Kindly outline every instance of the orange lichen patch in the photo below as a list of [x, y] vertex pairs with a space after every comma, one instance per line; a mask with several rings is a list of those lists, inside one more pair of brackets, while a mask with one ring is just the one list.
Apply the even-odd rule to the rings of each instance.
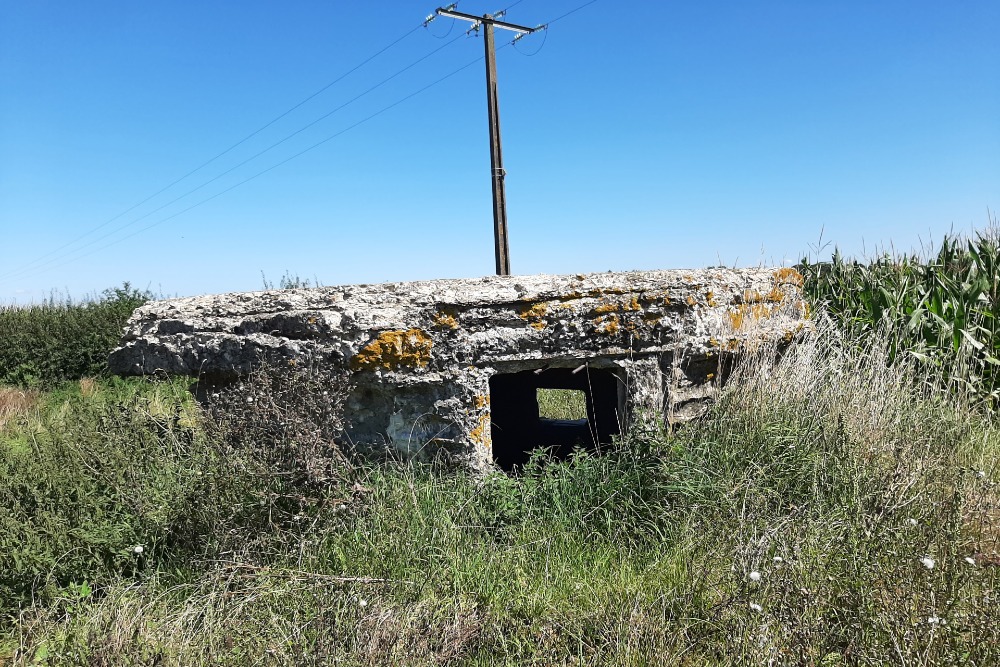
[[714, 292], [710, 290], [706, 295], [706, 302], [708, 306], [713, 307], [717, 305], [715, 298]]
[[[709, 338], [708, 345], [711, 347], [715, 347], [730, 351], [738, 350], [739, 344], [739, 340], [735, 338], [731, 338], [724, 342], [720, 341], [713, 336]], [[711, 357], [711, 354], [707, 355]]]
[[610, 313], [617, 311], [619, 307], [615, 304], [611, 303], [603, 303], [594, 308], [594, 312], [600, 314]]
[[689, 295], [685, 300], [688, 306], [694, 307], [697, 303], [696, 299], [692, 296]]
[[474, 405], [477, 410], [480, 410], [486, 407], [490, 404], [490, 397], [486, 395], [476, 395], [474, 398]]
[[548, 306], [544, 303], [536, 303], [530, 306], [525, 306], [521, 308], [518, 314], [523, 319], [528, 322], [529, 326], [539, 331], [545, 329], [545, 324], [544, 317], [548, 311]]
[[803, 319], [811, 319], [811, 312], [810, 308], [809, 303], [803, 300], [799, 300], [795, 304]]
[[657, 313], [653, 312], [647, 312], [643, 314], [643, 319], [648, 323], [653, 323], [657, 322], [661, 319], [661, 315]]
[[790, 343], [798, 336], [803, 332], [806, 327], [805, 323], [800, 323], [793, 328], [787, 329], [784, 332], [782, 338], [784, 343]]
[[459, 325], [454, 313], [444, 310], [439, 310], [432, 318], [433, 322], [436, 327], [443, 328], [457, 329]]
[[310, 324], [315, 324], [317, 321], [316, 317], [312, 316], [311, 316], [307, 319], [307, 323]]
[[629, 290], [621, 288], [593, 288], [587, 292], [587, 297], [596, 298], [608, 295], [619, 295], [627, 293]]
[[622, 309], [626, 311], [640, 311], [642, 308], [637, 297], [633, 297], [631, 300], [622, 306]]
[[371, 370], [382, 368], [393, 370], [403, 367], [411, 367], [422, 368], [428, 365], [433, 342], [429, 335], [420, 329], [413, 328], [406, 331], [385, 331], [355, 355], [350, 362], [352, 370]]
[[767, 294], [766, 298], [768, 301], [777, 303], [783, 301], [786, 296], [785, 292], [781, 290], [777, 285]]
[[758, 303], [764, 300], [764, 298], [759, 291], [755, 290], [750, 290], [748, 289], [743, 291], [742, 298], [743, 303]]
[[484, 413], [479, 418], [476, 426], [469, 433], [470, 440], [476, 445], [480, 446], [488, 450], [492, 449], [491, 426], [491, 422], [489, 413]]
[[528, 322], [530, 326], [538, 330], [542, 330], [545, 326], [544, 317], [549, 309], [546, 303], [536, 303], [527, 307], [527, 305], [521, 308], [518, 314], [521, 318]]
[[771, 306], [764, 304], [756, 303], [754, 304], [741, 304], [728, 313], [732, 328], [737, 330], [741, 328], [750, 321], [769, 318], [774, 314]]
[[620, 329], [620, 321], [617, 315], [607, 315], [605, 316], [599, 317], [594, 320], [598, 332], [610, 335], [616, 334]]
[[796, 269], [789, 267], [784, 267], [775, 270], [774, 275], [776, 282], [780, 285], [788, 284], [798, 286], [802, 286], [804, 283], [804, 278]]

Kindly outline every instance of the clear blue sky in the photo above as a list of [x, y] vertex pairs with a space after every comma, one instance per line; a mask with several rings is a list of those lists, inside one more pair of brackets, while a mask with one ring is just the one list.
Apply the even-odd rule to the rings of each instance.
[[[494, 268], [483, 62], [474, 65], [274, 170], [171, 219], [167, 218], [349, 127], [482, 55], [482, 39], [464, 36], [465, 25], [442, 19], [410, 34], [381, 55], [222, 157], [136, 209], [115, 217], [213, 157], [416, 27], [437, 5], [433, 2], [69, 2], [0, 0], [0, 302], [37, 300], [57, 288], [79, 296], [128, 281], [167, 295], [260, 289], [262, 271], [274, 282], [286, 271], [329, 284], [486, 275]], [[772, 263], [798, 259], [823, 237], [851, 255], [889, 242], [904, 250], [949, 231], [982, 228], [1000, 202], [1000, 1], [914, 1], [615, 2], [599, 0], [497, 54], [513, 273], [554, 273]], [[506, 19], [534, 26], [560, 16], [586, 0], [520, 0]], [[173, 204], [168, 204], [437, 49], [441, 50], [315, 125]], [[480, 15], [506, 3], [463, 0], [457, 9]]]

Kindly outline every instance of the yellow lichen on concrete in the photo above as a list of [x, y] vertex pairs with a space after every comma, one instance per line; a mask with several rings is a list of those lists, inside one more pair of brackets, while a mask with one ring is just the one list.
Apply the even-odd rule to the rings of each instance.
[[766, 298], [768, 301], [776, 303], [783, 301], [787, 294], [776, 285], [768, 294]]
[[759, 303], [754, 303], [750, 304], [741, 304], [728, 313], [731, 325], [734, 330], [738, 330], [751, 321], [768, 318], [772, 316], [774, 312], [770, 305]]
[[640, 311], [642, 308], [637, 297], [633, 297], [630, 301], [623, 305], [622, 308], [625, 311]]
[[529, 326], [539, 331], [545, 329], [545, 324], [544, 317], [548, 311], [548, 306], [544, 303], [536, 303], [530, 306], [525, 306], [521, 308], [518, 314], [523, 319], [528, 322]]
[[793, 285], [801, 287], [804, 283], [804, 279], [801, 273], [791, 267], [783, 267], [774, 271], [774, 277], [778, 285]]
[[428, 365], [433, 342], [430, 336], [420, 329], [413, 328], [408, 330], [387, 331], [383, 332], [354, 356], [350, 363], [352, 370], [372, 370], [382, 368], [393, 370], [403, 367], [422, 368]]
[[697, 301], [694, 297], [689, 295], [686, 299], [686, 302], [688, 306], [693, 307], [697, 305]]
[[708, 306], [713, 307], [717, 305], [714, 292], [710, 290], [706, 295], [706, 302]]
[[615, 335], [620, 329], [620, 321], [617, 315], [607, 315], [596, 318], [594, 321], [598, 332], [609, 335]]
[[758, 303], [764, 300], [764, 298], [759, 291], [755, 290], [750, 290], [748, 289], [743, 291], [742, 299], [744, 303]]
[[432, 318], [433, 322], [436, 327], [443, 328], [457, 329], [460, 326], [454, 313], [443, 310], [439, 310]]
[[469, 437], [473, 444], [482, 447], [488, 451], [492, 449], [491, 426], [490, 414], [488, 412], [481, 415], [480, 416], [475, 427], [469, 432]]
[[720, 341], [713, 336], [708, 339], [708, 346], [715, 348], [719, 348], [730, 351], [734, 351], [739, 348], [740, 342], [738, 338], [731, 338], [724, 342]]
[[614, 312], [618, 310], [618, 305], [608, 302], [597, 305], [594, 309], [594, 313], [603, 314]]

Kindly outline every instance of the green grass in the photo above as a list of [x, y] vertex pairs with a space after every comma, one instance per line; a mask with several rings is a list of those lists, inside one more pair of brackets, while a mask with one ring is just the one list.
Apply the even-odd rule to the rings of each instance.
[[586, 396], [583, 391], [562, 389], [537, 389], [537, 397], [539, 408], [539, 417], [549, 419], [574, 420], [584, 419], [588, 417], [586, 402]]
[[521, 476], [478, 475], [423, 464], [348, 464], [323, 486], [289, 472], [309, 461], [278, 469], [262, 443], [235, 444], [205, 420], [180, 385], [138, 381], [103, 383], [87, 397], [75, 386], [48, 395], [42, 408], [19, 419], [0, 436], [5, 516], [3, 571], [6, 656], [15, 664], [269, 664], [762, 664], [992, 664], [1000, 660], [1000, 614], [996, 605], [1000, 519], [997, 515], [1000, 431], [956, 399], [932, 393], [914, 368], [886, 364], [885, 345], [872, 345], [864, 355], [821, 328], [817, 338], [786, 355], [768, 374], [747, 367], [705, 420], [674, 433], [634, 433], [603, 457], [581, 453], [564, 462], [533, 459]]

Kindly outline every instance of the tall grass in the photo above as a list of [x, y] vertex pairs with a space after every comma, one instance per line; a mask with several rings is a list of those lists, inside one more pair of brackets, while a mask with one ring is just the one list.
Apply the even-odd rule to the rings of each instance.
[[44, 303], [24, 306], [0, 306], [0, 384], [28, 387], [51, 387], [63, 381], [104, 374], [108, 355], [119, 342], [124, 325], [134, 309], [150, 298], [151, 294], [136, 289], [125, 283], [122, 287], [106, 290], [96, 298], [77, 303], [68, 298], [53, 297]]
[[882, 329], [889, 328], [890, 357], [915, 359], [931, 367], [933, 376], [943, 374], [952, 384], [994, 406], [1000, 398], [1000, 230], [995, 221], [992, 227], [969, 238], [945, 236], [937, 250], [929, 255], [884, 255], [866, 262], [847, 260], [836, 252], [830, 262], [818, 263], [802, 262], [806, 292], [813, 301], [822, 304], [850, 336], [861, 343]]
[[[29, 432], [34, 454], [0, 483], [51, 489], [59, 501], [14, 500], [17, 524], [46, 526], [35, 541], [17, 539], [24, 563], [47, 548], [70, 559], [86, 543], [92, 551], [70, 569], [37, 568], [29, 577], [3, 566], [8, 581], [22, 582], [16, 603], [8, 603], [7, 659], [16, 664], [310, 665], [315, 664], [732, 664], [996, 664], [1000, 659], [1000, 508], [998, 502], [1000, 432], [953, 397], [925, 390], [935, 379], [905, 362], [888, 363], [892, 344], [883, 340], [860, 352], [821, 322], [817, 336], [772, 365], [765, 355], [730, 385], [705, 420], [676, 432], [635, 432], [602, 457], [581, 453], [561, 462], [535, 457], [520, 476], [474, 475], [431, 465], [354, 463], [324, 487], [274, 468], [260, 447], [235, 448], [168, 386], [134, 382], [98, 401], [53, 398], [42, 422], [24, 419], [17, 437], [4, 436], [0, 456], [10, 461]], [[58, 443], [82, 438], [98, 447], [107, 467]], [[123, 538], [95, 544], [87, 536], [92, 515], [104, 517], [101, 533]], [[137, 455], [120, 454], [136, 429], [148, 432]], [[106, 499], [78, 512], [67, 507], [94, 493]], [[140, 564], [130, 546], [146, 544]], [[116, 483], [100, 483], [116, 470]]]

